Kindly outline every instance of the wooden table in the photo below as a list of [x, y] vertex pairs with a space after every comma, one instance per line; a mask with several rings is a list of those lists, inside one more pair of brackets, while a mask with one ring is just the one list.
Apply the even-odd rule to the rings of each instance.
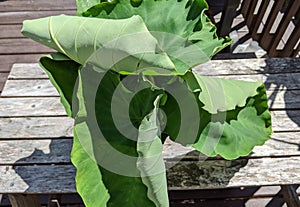
[[[186, 190], [209, 189], [249, 186], [268, 186], [281, 185], [288, 206], [300, 206], [296, 191], [289, 185], [300, 184], [300, 59], [238, 59], [236, 60], [218, 60], [209, 62], [194, 69], [205, 75], [247, 80], [259, 80], [265, 82], [268, 89], [269, 101], [273, 118], [273, 127], [274, 133], [269, 141], [264, 146], [256, 147], [250, 155], [233, 161], [228, 161], [218, 158], [212, 158], [199, 162], [199, 154], [194, 152], [189, 148], [184, 148], [169, 142], [165, 144], [164, 154], [167, 166], [175, 162], [178, 155], [188, 153], [185, 159], [172, 168], [168, 170], [168, 184], [170, 190]], [[0, 99], [0, 159], [0, 194], [9, 194], [10, 199], [14, 206], [31, 207], [39, 206], [37, 194], [66, 193], [76, 193], [74, 180], [75, 169], [70, 162], [69, 156], [72, 143], [72, 129], [73, 121], [66, 116], [63, 108], [60, 103], [58, 94], [49, 81], [45, 73], [35, 64], [14, 64]]]

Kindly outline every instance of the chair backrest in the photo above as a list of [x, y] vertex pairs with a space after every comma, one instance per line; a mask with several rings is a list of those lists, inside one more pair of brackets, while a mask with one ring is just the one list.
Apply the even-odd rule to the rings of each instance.
[[300, 49], [300, 0], [243, 0], [241, 7], [241, 12], [245, 20], [250, 32], [251, 36], [254, 40], [258, 41], [261, 47], [268, 52], [269, 57], [299, 57]]

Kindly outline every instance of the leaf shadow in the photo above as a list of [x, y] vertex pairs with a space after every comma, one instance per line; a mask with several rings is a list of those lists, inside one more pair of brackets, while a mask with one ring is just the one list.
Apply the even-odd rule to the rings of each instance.
[[[300, 121], [298, 109], [300, 108], [300, 104], [298, 96], [300, 95], [299, 91], [300, 85], [300, 58], [275, 58], [273, 59], [265, 59], [266, 65], [262, 70], [267, 76], [265, 83], [266, 89], [272, 92], [269, 96], [270, 106], [271, 110], [284, 110], [290, 119], [300, 128]], [[283, 99], [284, 101], [283, 106], [275, 105], [277, 96], [278, 98], [283, 91], [284, 94]]]
[[[35, 147], [34, 141], [32, 145], [33, 152], [28, 156], [20, 159], [16, 161], [13, 165], [13, 169], [20, 178], [21, 180], [15, 182], [21, 182], [27, 186], [29, 186], [24, 191], [24, 193], [35, 193], [39, 192], [42, 194], [56, 193], [63, 192], [75, 192], [75, 182], [73, 181], [75, 176], [75, 168], [71, 165], [70, 160], [70, 155], [72, 144], [72, 139], [58, 138], [60, 139], [52, 139], [49, 144], [49, 149], [46, 153], [44, 150], [46, 148], [40, 149]], [[36, 140], [36, 142], [43, 141], [41, 140]]]

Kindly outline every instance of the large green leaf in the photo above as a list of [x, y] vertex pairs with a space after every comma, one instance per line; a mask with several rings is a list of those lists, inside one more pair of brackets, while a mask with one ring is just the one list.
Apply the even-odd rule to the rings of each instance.
[[[139, 117], [143, 117], [150, 113], [153, 108], [153, 104], [146, 106], [143, 101], [154, 102], [157, 92], [150, 93], [134, 93], [131, 88], [138, 88], [140, 83], [135, 78], [136, 86], [131, 87], [120, 80], [120, 75], [111, 71], [105, 73], [100, 73], [93, 67], [84, 67], [80, 73], [80, 86], [82, 86], [81, 94], [78, 94], [79, 111], [75, 119], [76, 124], [75, 129], [81, 143], [85, 142], [87, 138], [92, 141], [86, 147], [84, 143], [83, 147], [97, 163], [102, 175], [102, 180], [108, 191], [110, 198], [107, 204], [109, 206], [118, 206], [122, 203], [122, 206], [155, 206], [152, 194], [158, 196], [162, 197], [167, 194], [166, 189], [156, 194], [152, 193], [152, 189], [147, 187], [144, 183], [141, 177], [141, 172], [137, 166], [139, 155], [137, 149], [138, 130], [131, 124], [126, 122], [115, 122], [113, 113], [120, 114], [119, 120], [123, 118], [126, 113], [120, 105], [121, 104], [141, 108], [145, 109], [140, 111]], [[97, 196], [86, 191], [80, 194], [84, 199], [91, 200]], [[89, 177], [85, 177], [86, 181], [86, 186], [93, 182]], [[130, 105], [131, 99], [127, 99], [127, 95], [134, 99], [135, 104]], [[82, 125], [86, 126], [86, 129], [76, 130]], [[113, 104], [116, 101], [119, 107], [116, 109]], [[122, 123], [127, 131], [122, 132]], [[146, 98], [144, 94], [148, 94], [150, 97]], [[126, 136], [125, 132], [128, 132], [130, 137]], [[82, 183], [77, 183], [77, 185], [85, 185]], [[143, 99], [141, 99], [140, 95], [144, 95]], [[153, 90], [151, 88], [143, 90]], [[118, 89], [122, 92], [118, 94]], [[101, 197], [100, 190], [98, 196]], [[82, 167], [78, 164], [77, 167]], [[97, 206], [96, 204], [91, 206]]]
[[164, 51], [160, 50], [156, 39], [150, 34], [140, 16], [133, 16], [127, 19], [117, 20], [78, 17], [72, 16], [61, 15], [51, 17], [43, 18], [35, 20], [26, 20], [23, 25], [22, 32], [25, 36], [29, 37], [34, 40], [59, 51], [71, 59], [82, 65], [89, 61], [96, 65], [104, 71], [113, 70], [123, 73], [134, 73], [141, 69], [152, 67], [157, 67], [162, 68], [171, 72], [174, 71], [175, 66]]
[[137, 166], [141, 173], [141, 177], [143, 182], [148, 188], [147, 196], [154, 202], [156, 206], [165, 207], [169, 206], [167, 188], [166, 172], [164, 163], [162, 155], [162, 141], [159, 137], [161, 133], [159, 117], [159, 96], [154, 103], [154, 110], [147, 116], [143, 120], [140, 125], [139, 130], [137, 145], [138, 158], [137, 162]]
[[179, 1], [163, 0], [147, 0], [141, 1], [138, 6], [133, 5], [131, 1], [127, 0], [118, 0], [120, 1], [105, 2], [94, 6], [81, 14], [84, 16], [91, 16], [101, 18], [121, 19], [128, 18], [134, 15], [138, 15], [142, 17], [148, 29], [158, 41], [160, 47], [169, 55], [176, 67], [178, 73], [183, 74], [189, 69], [196, 65], [207, 61], [216, 53], [231, 43], [229, 39], [218, 38], [216, 34], [216, 28], [204, 13], [208, 6], [204, 0], [183, 0]]
[[227, 159], [234, 159], [239, 157], [248, 155], [252, 150], [254, 146], [261, 145], [269, 138], [271, 133], [272, 133], [271, 126], [266, 124], [270, 119], [270, 115], [267, 111], [261, 115], [257, 115], [257, 110], [253, 107], [246, 107], [238, 113], [236, 121], [235, 118], [229, 122], [210, 122], [205, 128], [202, 132], [198, 141], [193, 146], [198, 150], [208, 156], [213, 156], [220, 155]]
[[[86, 206], [99, 207], [106, 207], [110, 196], [106, 187], [103, 182], [101, 172], [96, 161], [89, 152], [92, 152], [87, 149], [88, 145], [91, 151], [92, 147], [93, 149], [91, 138], [89, 132], [88, 126], [84, 123], [78, 123], [74, 128], [74, 138], [72, 151], [71, 156], [72, 163], [73, 163], [77, 170], [76, 173], [76, 187], [78, 192], [81, 196]], [[83, 136], [86, 138], [79, 140], [78, 136]]]
[[61, 101], [68, 115], [68, 116], [72, 116], [72, 101], [73, 93], [75, 85], [78, 75], [79, 68], [81, 67], [80, 65], [72, 60], [61, 54], [57, 53], [58, 54], [54, 54], [47, 56], [41, 57], [40, 61], [40, 65], [46, 72], [49, 77], [51, 82], [59, 92]]
[[271, 125], [271, 117], [268, 108], [266, 92], [263, 84], [258, 82], [250, 82], [234, 80], [219, 79], [201, 76], [192, 72], [187, 74], [183, 77], [189, 86], [190, 90], [194, 92], [199, 102], [199, 109], [201, 120], [199, 128], [199, 136], [196, 143], [191, 143], [196, 149], [209, 156], [220, 155], [227, 159], [234, 159], [240, 156], [244, 156], [250, 153], [254, 146], [263, 144], [270, 136], [272, 132]]
[[263, 84], [259, 82], [250, 82], [235, 80], [231, 80], [220, 78], [213, 78], [199, 75], [195, 73], [189, 73], [184, 77], [188, 84], [190, 84], [194, 92], [200, 91], [199, 99], [204, 105], [202, 108], [209, 112], [209, 113], [214, 114], [235, 109], [237, 107], [242, 107], [246, 105], [246, 102], [249, 97], [252, 97], [258, 94], [258, 88]]
[[85, 11], [91, 7], [101, 2], [101, 0], [76, 0], [77, 9], [77, 13], [79, 14]]

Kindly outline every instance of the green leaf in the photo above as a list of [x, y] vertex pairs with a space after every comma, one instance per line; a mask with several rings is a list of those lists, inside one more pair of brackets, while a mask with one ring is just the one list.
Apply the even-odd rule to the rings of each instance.
[[57, 54], [48, 55], [48, 56], [41, 57], [40, 61], [40, 65], [46, 72], [51, 82], [56, 88], [60, 95], [61, 102], [65, 108], [66, 112], [67, 112], [68, 116], [72, 117], [72, 102], [73, 92], [78, 75], [78, 73], [80, 66], [79, 64], [71, 60], [65, 56], [61, 54], [57, 53]]
[[194, 143], [190, 143], [199, 151], [209, 156], [219, 155], [227, 159], [234, 159], [240, 156], [244, 156], [250, 153], [254, 146], [263, 144], [270, 136], [272, 132], [271, 123], [271, 117], [268, 108], [266, 92], [264, 85], [258, 82], [249, 82], [233, 80], [219, 79], [201, 76], [194, 73], [188, 73], [183, 77], [189, 86], [190, 90], [194, 92], [199, 101], [200, 122], [199, 131], [199, 139]]
[[[78, 192], [81, 196], [86, 206], [99, 207], [106, 207], [110, 196], [106, 187], [103, 182], [101, 172], [99, 168], [95, 159], [91, 155], [90, 151], [88, 151], [93, 149], [91, 137], [89, 133], [88, 126], [84, 123], [78, 123], [74, 128], [74, 137], [73, 146], [71, 154], [71, 158], [72, 162], [77, 169], [75, 178], [76, 182], [76, 187]], [[78, 139], [82, 136], [86, 139]], [[90, 149], [86, 149], [89, 145]]]
[[202, 132], [198, 141], [192, 146], [208, 156], [220, 155], [226, 159], [235, 159], [241, 156], [245, 156], [249, 154], [252, 150], [254, 146], [260, 145], [264, 144], [265, 141], [270, 138], [270, 134], [272, 133], [271, 126], [266, 125], [266, 123], [270, 118], [270, 114], [267, 112], [258, 116], [255, 107], [246, 107], [239, 112], [236, 120], [232, 120], [228, 123], [229, 122], [210, 122]]
[[161, 139], [159, 137], [161, 133], [160, 131], [159, 112], [159, 102], [160, 96], [154, 101], [154, 110], [147, 116], [143, 120], [139, 128], [137, 147], [138, 156], [137, 165], [138, 168], [141, 172], [141, 177], [143, 182], [148, 188], [147, 194], [150, 199], [154, 202], [156, 206], [167, 207], [168, 205], [169, 207], [166, 175], [165, 165], [163, 160], [162, 153], [163, 148]]
[[[111, 71], [104, 73], [99, 72], [93, 67], [85, 67], [80, 71], [79, 82], [79, 88], [77, 96], [79, 107], [79, 111], [75, 119], [75, 128], [79, 138], [80, 143], [84, 143], [87, 138], [92, 142], [82, 146], [92, 158], [98, 163], [98, 167], [101, 173], [103, 182], [108, 191], [110, 198], [107, 204], [109, 206], [120, 206], [121, 203], [123, 207], [140, 206], [156, 206], [147, 195], [147, 186], [142, 182], [141, 173], [137, 167], [138, 154], [137, 147], [138, 130], [131, 124], [126, 121], [122, 122], [125, 113], [120, 104], [131, 106], [126, 96], [127, 94], [136, 101], [143, 100], [139, 104], [139, 109], [143, 105], [146, 98], [142, 100], [141, 97], [135, 98], [135, 96], [141, 96], [132, 92], [130, 85], [124, 85], [120, 81], [120, 75]], [[83, 187], [88, 184], [89, 189], [95, 180], [94, 177], [80, 177], [76, 176], [80, 179], [86, 179], [86, 183], [77, 183], [78, 187]], [[101, 197], [101, 192], [90, 194], [85, 190], [80, 195], [87, 200], [91, 200], [96, 197]], [[146, 110], [140, 111], [145, 114], [139, 116], [144, 117], [153, 110], [153, 104]], [[146, 93], [153, 97], [148, 99], [153, 103], [156, 97], [155, 93]], [[121, 122], [115, 122], [114, 113], [120, 116]], [[121, 131], [125, 125], [126, 132]], [[96, 200], [94, 205], [92, 204], [88, 206], [97, 206]], [[87, 127], [83, 128], [77, 128], [83, 125]], [[129, 133], [130, 137], [126, 136], [125, 132]], [[118, 108], [113, 108], [115, 103]], [[136, 79], [137, 88], [139, 83]]]
[[101, 0], [76, 0], [77, 10], [77, 14], [79, 14], [85, 11], [89, 8], [101, 2]]
[[175, 65], [178, 73], [183, 74], [194, 66], [207, 61], [215, 54], [223, 48], [227, 46], [231, 43], [231, 40], [227, 38], [225, 40], [217, 37], [216, 32], [216, 28], [204, 13], [208, 6], [204, 0], [196, 0], [192, 1], [188, 0], [175, 1], [165, 0], [160, 0], [156, 1], [152, 0], [145, 0], [141, 2], [139, 6], [133, 6], [129, 0], [119, 0], [110, 3], [110, 11], [107, 13], [107, 3], [101, 3], [89, 9], [81, 15], [86, 16], [91, 16], [100, 18], [121, 19], [128, 18], [134, 15], [138, 15], [142, 17], [148, 29], [157, 40], [161, 49], [167, 53]]
[[29, 37], [38, 42], [57, 50], [76, 62], [84, 66], [87, 61], [96, 65], [104, 71], [113, 70], [126, 74], [135, 73], [139, 70], [146, 68], [153, 67], [163, 68], [171, 73], [175, 67], [167, 55], [163, 51], [158, 49], [158, 44], [156, 39], [150, 34], [140, 16], [133, 16], [127, 19], [117, 20], [99, 19], [60, 15], [58, 16], [43, 18], [35, 20], [30, 20], [24, 21], [22, 32], [25, 36]]
[[189, 73], [184, 77], [187, 82], [191, 86], [193, 91], [200, 91], [199, 99], [204, 105], [202, 108], [209, 112], [209, 113], [214, 114], [235, 109], [237, 107], [242, 107], [246, 105], [246, 102], [249, 97], [252, 97], [258, 94], [257, 89], [263, 84], [259, 82], [250, 82], [235, 80], [231, 80], [219, 78], [213, 78], [199, 75], [195, 73]]

